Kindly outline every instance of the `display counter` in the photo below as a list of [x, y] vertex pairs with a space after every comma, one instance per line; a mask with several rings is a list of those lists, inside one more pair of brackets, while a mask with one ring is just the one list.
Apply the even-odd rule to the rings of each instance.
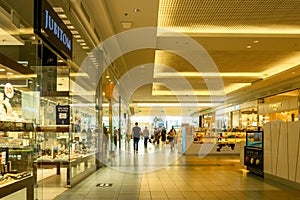
[[74, 132], [67, 126], [42, 126], [37, 128], [37, 138], [39, 149], [39, 153], [38, 158], [34, 161], [37, 170], [42, 170], [43, 168], [56, 167], [56, 175], [62, 175], [61, 171], [62, 167], [66, 169], [66, 180], [65, 187], [71, 187], [78, 183], [92, 173], [96, 171], [96, 158], [97, 154], [96, 145], [96, 135], [92, 133], [80, 132]]
[[[56, 173], [57, 175], [61, 175], [61, 168], [65, 168], [67, 169], [66, 178], [66, 182], [65, 187], [69, 187], [75, 184], [75, 183], [72, 179], [84, 172], [91, 171], [95, 170], [95, 159], [96, 153], [93, 153], [89, 154], [78, 156], [69, 161], [65, 160], [44, 158], [40, 158], [35, 161], [35, 166], [36, 164], [37, 169], [50, 166], [55, 166], [56, 168]], [[80, 166], [83, 165], [83, 168]]]
[[12, 194], [16, 192], [25, 188], [26, 188], [26, 199], [29, 200], [33, 200], [34, 198], [34, 177], [31, 175], [23, 178], [17, 179], [10, 178], [10, 180], [5, 183], [1, 183], [0, 181], [0, 198], [2, 198]]
[[193, 141], [186, 151], [185, 154], [201, 154], [205, 155], [210, 154], [239, 154], [241, 153], [245, 143], [246, 136], [246, 132], [226, 132], [214, 133], [198, 129], [194, 133], [194, 137]]
[[34, 131], [32, 123], [9, 121], [0, 121], [0, 184], [0, 198], [5, 197], [18, 191], [26, 188], [27, 194], [27, 199], [33, 200], [34, 196], [33, 191], [35, 180], [33, 174], [33, 166], [34, 152], [33, 147], [34, 135]]

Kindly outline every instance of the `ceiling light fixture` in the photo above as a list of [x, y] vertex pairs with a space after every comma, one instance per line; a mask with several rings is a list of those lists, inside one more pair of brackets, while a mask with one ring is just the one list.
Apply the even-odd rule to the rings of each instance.
[[53, 7], [54, 11], [57, 13], [63, 13], [64, 11], [62, 7]]
[[66, 27], [71, 30], [71, 29], [74, 30], [76, 28], [72, 25], [70, 25]]
[[232, 73], [228, 72], [223, 73], [205, 72], [201, 73], [197, 72], [180, 72], [176, 73], [172, 72], [155, 72], [154, 75], [155, 78], [169, 78], [188, 77], [202, 77], [206, 78], [223, 77], [254, 77], [261, 78], [264, 76], [260, 73], [248, 72], [237, 72]]
[[67, 18], [66, 14], [58, 14], [58, 16], [62, 19], [66, 19]]
[[124, 29], [128, 29], [131, 28], [132, 24], [132, 22], [130, 21], [121, 21], [121, 23]]
[[63, 23], [67, 25], [71, 24], [71, 21], [69, 20], [63, 20]]
[[106, 79], [110, 78], [108, 70], [105, 77], [106, 78], [108, 78]]
[[77, 35], [79, 34], [79, 32], [75, 30], [71, 30], [71, 32], [74, 36], [74, 34]]

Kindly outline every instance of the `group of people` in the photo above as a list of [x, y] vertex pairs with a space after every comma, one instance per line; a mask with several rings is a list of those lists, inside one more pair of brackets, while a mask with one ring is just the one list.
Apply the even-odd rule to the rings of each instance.
[[162, 144], [166, 144], [166, 141], [169, 141], [171, 149], [175, 148], [174, 147], [174, 139], [176, 135], [176, 131], [172, 125], [172, 127], [168, 133], [165, 127], [164, 127], [160, 130], [157, 128], [154, 129], [154, 134], [153, 132], [154, 140], [153, 142], [152, 140], [151, 135], [149, 130], [146, 126], [143, 131], [138, 125], [138, 122], [136, 122], [134, 127], [132, 128], [133, 144], [134, 149], [134, 153], [137, 153], [138, 151], [138, 144], [141, 137], [145, 138], [144, 139], [144, 147], [147, 148], [148, 142], [152, 142], [158, 145], [160, 142], [161, 140]]

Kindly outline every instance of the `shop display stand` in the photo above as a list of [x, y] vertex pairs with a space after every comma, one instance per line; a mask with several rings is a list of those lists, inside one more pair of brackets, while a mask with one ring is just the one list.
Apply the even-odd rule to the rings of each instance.
[[33, 200], [34, 198], [34, 178], [33, 176], [29, 176], [19, 180], [15, 180], [15, 181], [11, 183], [0, 187], [0, 198], [2, 198], [9, 195], [14, 193], [25, 188], [26, 188], [26, 194], [27, 200]]
[[26, 188], [26, 199], [30, 200], [34, 200], [34, 191], [35, 179], [33, 175], [33, 151], [31, 145], [33, 141], [32, 134], [34, 130], [32, 123], [21, 122], [7, 121], [0, 121], [0, 129], [1, 133], [0, 142], [2, 151], [7, 148], [6, 155], [1, 154], [1, 175], [9, 177], [17, 177], [15, 178], [6, 179], [10, 182], [0, 184], [0, 198], [5, 197], [25, 188]]
[[263, 131], [247, 131], [246, 136], [246, 145], [244, 148], [244, 164], [250, 172], [256, 174], [260, 176], [264, 176], [264, 165], [263, 146]]
[[[37, 170], [37, 168], [42, 168], [50, 166], [55, 166], [56, 168], [56, 175], [61, 175], [61, 170], [62, 168], [66, 168], [66, 182], [65, 187], [71, 187], [79, 182], [85, 178], [93, 172], [96, 171], [96, 151], [80, 155], [75, 157], [71, 157], [71, 142], [70, 142], [73, 138], [73, 133], [69, 131], [69, 126], [39, 126], [36, 131], [44, 134], [47, 133], [51, 134], [64, 133], [69, 133], [69, 142], [67, 142], [69, 155], [68, 154], [68, 159], [64, 160], [57, 159], [45, 160], [39, 160], [39, 159], [34, 162]], [[72, 171], [77, 168], [78, 166], [81, 170], [82, 171], [77, 174], [72, 174]], [[83, 164], [83, 170], [81, 167]]]
[[[225, 154], [239, 154], [242, 150], [243, 144], [245, 141], [246, 136], [246, 132], [241, 131], [235, 132], [216, 132], [204, 131], [206, 130], [200, 128], [195, 130], [194, 133], [193, 138], [194, 136], [193, 141], [185, 153], [188, 154], [192, 155], [199, 154], [201, 155], [214, 154], [220, 155]], [[202, 145], [206, 145], [205, 149]]]

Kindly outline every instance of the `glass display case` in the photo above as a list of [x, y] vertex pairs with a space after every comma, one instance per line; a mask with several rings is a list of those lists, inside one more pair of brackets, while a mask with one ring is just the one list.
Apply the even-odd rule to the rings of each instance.
[[33, 174], [34, 146], [34, 129], [32, 123], [20, 122], [4, 121], [0, 121], [0, 167], [1, 171], [0, 180], [0, 199], [12, 193], [27, 187], [27, 199], [33, 199], [33, 192], [34, 178]]
[[[87, 176], [88, 172], [94, 172], [96, 169], [96, 155], [97, 151], [96, 146], [96, 134], [91, 132], [73, 132], [70, 126], [58, 125], [53, 126], [37, 126], [37, 135], [38, 157], [35, 162], [38, 171], [40, 171], [44, 168], [55, 167], [56, 169], [56, 175], [66, 175], [66, 181], [65, 186], [70, 187]], [[42, 178], [38, 177], [39, 181]], [[42, 173], [36, 173], [39, 174], [44, 174]]]

